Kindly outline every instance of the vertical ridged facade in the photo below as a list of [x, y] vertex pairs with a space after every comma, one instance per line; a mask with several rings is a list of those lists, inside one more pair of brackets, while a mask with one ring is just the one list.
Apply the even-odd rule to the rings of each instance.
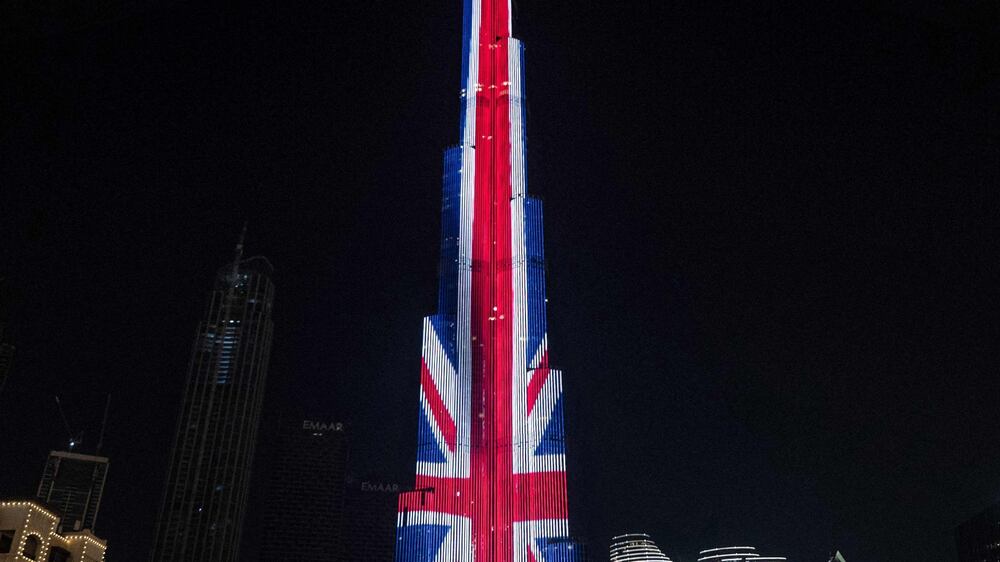
[[460, 143], [444, 153], [440, 279], [438, 312], [424, 320], [420, 385], [415, 491], [400, 495], [396, 555], [397, 562], [563, 562], [577, 557], [568, 535], [562, 373], [550, 367], [547, 337], [541, 200], [528, 195], [526, 187], [523, 61], [523, 45], [511, 36], [510, 0], [466, 0], [464, 5], [460, 127]]
[[257, 437], [273, 329], [272, 308], [274, 293], [270, 265], [265, 258], [257, 257], [243, 260], [238, 257], [236, 262], [219, 270], [205, 317], [198, 329], [169, 465], [166, 487], [154, 541], [151, 562], [233, 562], [237, 560], [249, 488], [250, 473]]

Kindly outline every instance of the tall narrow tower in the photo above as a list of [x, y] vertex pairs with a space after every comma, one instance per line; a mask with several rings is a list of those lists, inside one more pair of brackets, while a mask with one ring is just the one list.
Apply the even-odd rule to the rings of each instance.
[[438, 313], [424, 319], [415, 491], [402, 494], [399, 505], [396, 562], [558, 562], [575, 558], [574, 545], [568, 538], [562, 375], [550, 367], [547, 343], [541, 200], [529, 196], [526, 190], [522, 63], [524, 49], [511, 35], [511, 0], [465, 0], [461, 95], [460, 144], [444, 152], [440, 285]]
[[152, 554], [152, 562], [234, 562], [237, 558], [248, 494], [251, 465], [254, 454], [272, 337], [272, 305], [274, 292], [269, 261], [261, 257], [242, 259], [242, 238], [234, 262], [219, 269], [204, 319], [198, 328], [176, 432]]

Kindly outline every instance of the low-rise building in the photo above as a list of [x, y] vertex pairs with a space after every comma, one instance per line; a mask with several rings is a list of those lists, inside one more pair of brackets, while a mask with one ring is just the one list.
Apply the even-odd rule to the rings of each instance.
[[59, 533], [60, 517], [37, 502], [33, 501], [0, 501], [0, 562], [103, 562], [106, 549], [106, 542], [92, 534], [89, 530]]

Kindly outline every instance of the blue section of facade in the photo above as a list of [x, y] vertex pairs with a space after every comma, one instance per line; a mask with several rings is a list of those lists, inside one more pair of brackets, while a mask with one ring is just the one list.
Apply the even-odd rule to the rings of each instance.
[[565, 446], [563, 416], [563, 396], [559, 396], [550, 417], [548, 425], [537, 448], [536, 448], [533, 455], [544, 455], [565, 454]]
[[554, 539], [546, 538], [538, 538], [536, 541], [536, 546], [542, 554], [542, 561], [547, 562], [583, 562], [583, 549], [571, 539], [567, 538], [558, 538]]
[[452, 147], [444, 152], [441, 236], [438, 314], [455, 315], [457, 310], [458, 257], [459, 251], [461, 196], [461, 184], [462, 152], [461, 147]]
[[435, 438], [432, 427], [428, 418], [428, 413], [421, 404], [420, 411], [418, 433], [418, 443], [417, 458], [418, 462], [442, 463], [447, 461]]
[[440, 314], [429, 317], [432, 326], [440, 342], [453, 369], [457, 370], [456, 353], [456, 317], [450, 316]]
[[432, 562], [444, 541], [449, 529], [447, 525], [409, 525], [398, 527], [395, 558], [396, 562]]
[[545, 272], [543, 243], [543, 221], [542, 202], [536, 198], [525, 197], [524, 202], [525, 231], [524, 235], [526, 255], [527, 313], [528, 328], [527, 355], [528, 368], [536, 367], [532, 363], [546, 333]]

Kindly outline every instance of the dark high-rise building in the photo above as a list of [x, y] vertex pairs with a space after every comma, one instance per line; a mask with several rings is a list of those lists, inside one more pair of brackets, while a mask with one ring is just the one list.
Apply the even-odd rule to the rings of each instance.
[[46, 463], [36, 496], [39, 501], [59, 514], [61, 519], [58, 529], [59, 534], [86, 529], [94, 530], [107, 476], [109, 465], [109, 458], [62, 451], [52, 451]]
[[341, 529], [343, 545], [343, 554], [339, 561], [344, 562], [393, 562], [395, 546], [395, 531], [397, 523], [397, 504], [401, 488], [399, 484], [382, 481], [376, 478], [366, 479], [348, 477], [345, 489], [344, 521]]
[[4, 325], [0, 321], [0, 392], [2, 392], [5, 383], [12, 366], [15, 349], [13, 345], [8, 344], [4, 338]]
[[1000, 502], [991, 506], [955, 529], [955, 536], [959, 562], [1000, 562]]
[[2, 391], [13, 363], [14, 349], [12, 345], [4, 343], [0, 343], [0, 391]]
[[198, 328], [169, 464], [166, 484], [152, 551], [152, 562], [233, 562], [237, 559], [248, 496], [251, 466], [254, 455], [272, 338], [272, 308], [274, 289], [271, 264], [263, 257], [242, 259], [242, 239], [235, 260], [218, 271], [203, 321]]
[[279, 429], [269, 472], [261, 522], [260, 562], [326, 562], [334, 560], [340, 550], [339, 542], [343, 511], [344, 481], [348, 448], [343, 424], [323, 417], [313, 416], [304, 419], [296, 418], [283, 422]]
[[6, 380], [12, 367], [15, 349], [13, 345], [9, 344], [6, 338], [5, 331], [5, 323], [8, 305], [8, 301], [3, 285], [4, 278], [0, 278], [0, 393], [2, 393]]

